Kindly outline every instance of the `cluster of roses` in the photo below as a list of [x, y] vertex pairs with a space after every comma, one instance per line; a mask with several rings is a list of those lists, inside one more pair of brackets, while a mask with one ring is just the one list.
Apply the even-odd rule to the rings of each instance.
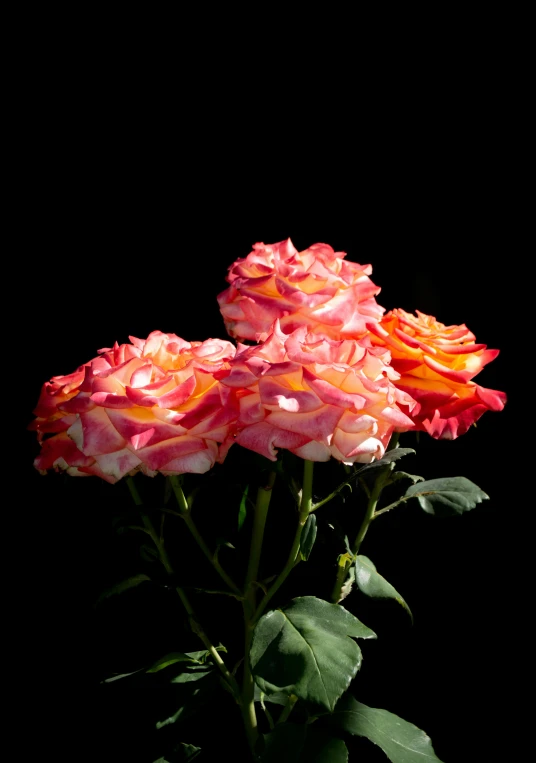
[[505, 393], [480, 387], [471, 379], [499, 353], [479, 343], [465, 325], [446, 326], [419, 311], [415, 316], [397, 308], [388, 312], [375, 301], [380, 289], [369, 278], [373, 268], [344, 260], [345, 254], [318, 243], [299, 253], [290, 240], [267, 246], [258, 242], [247, 257], [238, 259], [228, 270], [229, 287], [217, 297], [227, 332], [238, 344], [219, 339], [189, 342], [173, 334], [154, 331], [144, 341], [130, 336], [131, 343], [100, 350], [97, 356], [68, 376], [56, 376], [43, 385], [30, 429], [37, 431], [41, 449], [33, 465], [39, 470], [62, 469], [73, 475], [97, 475], [111, 484], [140, 469], [146, 475], [203, 473], [224, 460], [233, 442], [276, 461], [278, 448], [288, 449], [305, 460], [326, 461], [333, 457], [348, 464], [381, 458], [393, 431], [422, 430], [434, 437], [453, 439], [462, 434], [487, 410], [502, 410], [506, 401]]

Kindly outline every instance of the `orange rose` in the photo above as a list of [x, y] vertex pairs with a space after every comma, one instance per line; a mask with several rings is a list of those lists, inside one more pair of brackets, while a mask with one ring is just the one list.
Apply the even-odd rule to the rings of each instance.
[[257, 243], [250, 254], [231, 265], [226, 279], [231, 285], [217, 297], [227, 332], [234, 338], [261, 341], [266, 339], [275, 320], [279, 320], [281, 329], [285, 335], [304, 325], [308, 330], [332, 338], [358, 338], [366, 334], [368, 321], [379, 321], [385, 310], [376, 303], [375, 296], [381, 290], [370, 279], [371, 267], [344, 260], [345, 252], [336, 252], [327, 244], [318, 243], [299, 253], [289, 239], [272, 245]]
[[387, 313], [379, 324], [369, 324], [373, 344], [390, 349], [392, 357], [391, 365], [401, 374], [396, 386], [408, 393], [420, 403], [420, 408], [410, 414], [418, 430], [425, 431], [436, 439], [455, 439], [462, 434], [488, 410], [501, 411], [506, 403], [506, 396], [504, 392], [484, 388], [470, 380], [499, 354], [499, 350], [488, 350], [485, 344], [475, 344], [475, 336], [463, 325], [445, 326], [433, 317], [419, 312], [415, 316], [399, 308]]
[[277, 322], [265, 343], [255, 346], [239, 346], [239, 351], [231, 363], [231, 373], [222, 380], [223, 385], [236, 389], [240, 407], [235, 442], [276, 461], [277, 447], [288, 449], [305, 460], [326, 461], [333, 457], [346, 463], [368, 463], [383, 456], [387, 444], [393, 431], [406, 431], [414, 426], [408, 414], [417, 404], [409, 395], [395, 386], [399, 375], [389, 364], [390, 352], [353, 340], [335, 340], [307, 332], [305, 327], [297, 329], [289, 335], [283, 334]]
[[112, 483], [137, 469], [149, 474], [179, 474], [185, 472], [204, 473], [225, 456], [219, 444], [226, 440], [237, 413], [229, 388], [223, 386], [215, 376], [224, 374], [237, 349], [229, 342], [217, 339], [189, 343], [175, 335], [154, 331], [145, 341], [130, 336], [131, 343], [101, 350], [98, 356], [69, 376], [59, 376], [44, 384], [35, 410], [36, 418], [29, 428], [37, 431], [42, 448], [33, 465], [39, 470], [62, 469], [73, 475], [96, 475]]

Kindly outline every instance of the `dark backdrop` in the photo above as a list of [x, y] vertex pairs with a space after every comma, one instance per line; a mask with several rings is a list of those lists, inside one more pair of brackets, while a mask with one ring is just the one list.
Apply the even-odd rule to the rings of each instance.
[[[154, 732], [142, 715], [147, 700], [127, 692], [104, 695], [97, 682], [121, 649], [112, 630], [107, 636], [94, 622], [93, 597], [114, 563], [113, 535], [100, 491], [81, 482], [66, 495], [57, 493], [53, 476], [40, 477], [31, 466], [38, 449], [33, 434], [26, 431], [42, 383], [55, 374], [68, 373], [103, 347], [160, 329], [194, 341], [225, 334], [215, 297], [225, 287], [226, 268], [238, 257], [246, 256], [256, 241], [271, 243], [290, 237], [298, 249], [324, 241], [359, 263], [371, 263], [381, 305], [431, 313], [444, 323], [466, 323], [480, 341], [502, 352], [476, 379], [481, 385], [505, 391], [510, 397], [504, 412], [484, 414], [477, 427], [451, 444], [423, 440], [409, 470], [431, 477], [462, 475], [477, 483], [491, 498], [467, 515], [443, 522], [408, 510], [406, 522], [385, 517], [385, 526], [373, 529], [362, 548], [408, 600], [416, 621], [412, 628], [398, 611], [378, 619], [379, 641], [366, 647], [359, 696], [365, 703], [389, 709], [427, 731], [439, 757], [447, 763], [514, 761], [524, 738], [516, 729], [523, 678], [527, 666], [524, 555], [528, 508], [510, 482], [521, 433], [514, 414], [519, 368], [513, 344], [519, 275], [513, 268], [521, 247], [518, 227], [525, 213], [505, 151], [493, 154], [498, 134], [475, 116], [461, 129], [382, 130], [373, 143], [367, 135], [361, 144], [322, 135], [325, 152], [305, 151], [296, 137], [282, 160], [269, 132], [256, 139], [253, 119], [238, 126], [232, 144], [201, 120], [181, 133], [164, 113], [145, 132], [133, 111], [111, 101], [92, 113], [75, 100], [74, 112], [57, 106], [65, 119], [48, 122], [27, 145], [22, 182], [17, 183], [17, 273], [13, 312], [23, 328], [24, 369], [15, 382], [23, 391], [16, 417], [20, 495], [10, 497], [8, 545], [13, 554], [11, 573], [17, 584], [15, 643], [12, 657], [21, 722], [20, 743], [25, 750], [38, 741], [59, 760], [151, 761]], [[132, 642], [159, 627], [150, 603], [138, 626], [115, 623], [126, 651], [132, 652]], [[379, 617], [364, 604], [370, 620]]]

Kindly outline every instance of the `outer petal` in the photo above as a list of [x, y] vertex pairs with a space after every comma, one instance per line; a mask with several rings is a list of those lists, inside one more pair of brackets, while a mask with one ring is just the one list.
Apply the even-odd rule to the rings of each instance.
[[96, 455], [95, 459], [103, 474], [113, 478], [116, 482], [141, 464], [141, 460], [133, 453], [129, 449], [125, 448], [114, 452], [102, 455]]
[[306, 413], [270, 412], [267, 417], [268, 423], [279, 428], [304, 435], [311, 439], [325, 444], [329, 444], [334, 430], [343, 413], [342, 409], [329, 405], [325, 405], [319, 410]]
[[210, 442], [208, 448], [178, 457], [165, 464], [160, 470], [164, 475], [181, 474], [186, 472], [202, 474], [212, 468], [218, 456], [218, 450], [214, 443]]
[[183, 456], [206, 449], [207, 446], [201, 438], [183, 435], [182, 436], [171, 438], [148, 447], [140, 449], [137, 454], [141, 461], [153, 470], [159, 470], [171, 461]]
[[125, 440], [113, 426], [105, 409], [97, 407], [90, 411], [80, 414], [77, 420], [70, 428], [68, 432], [80, 450], [86, 455], [93, 456], [101, 454], [109, 454], [124, 448], [127, 444]]
[[45, 471], [54, 468], [58, 468], [65, 469], [70, 466], [89, 466], [94, 463], [94, 459], [83, 454], [72, 440], [64, 431], [52, 437], [48, 438], [43, 442], [40, 453], [34, 461], [35, 468], [41, 471]]
[[388, 312], [379, 324], [369, 326], [371, 339], [374, 344], [389, 348], [392, 355], [392, 366], [401, 374], [396, 386], [418, 401], [419, 405], [408, 412], [417, 429], [425, 431], [435, 438], [454, 439], [463, 434], [488, 410], [500, 411], [506, 403], [505, 393], [480, 387], [472, 381], [473, 377], [499, 354], [499, 350], [488, 350], [486, 345], [476, 343], [474, 335], [464, 325], [446, 326], [433, 317], [419, 312], [415, 316], [399, 309]]
[[317, 462], [324, 462], [329, 461], [332, 455], [332, 452], [330, 448], [324, 444], [314, 441], [310, 441], [301, 447], [293, 448], [289, 448], [294, 454], [302, 458], [302, 459]]
[[239, 432], [236, 438], [237, 444], [258, 453], [275, 462], [277, 453], [276, 446], [288, 449], [293, 449], [302, 446], [310, 440], [307, 437], [284, 429], [281, 430], [267, 422], [259, 422], [245, 428]]

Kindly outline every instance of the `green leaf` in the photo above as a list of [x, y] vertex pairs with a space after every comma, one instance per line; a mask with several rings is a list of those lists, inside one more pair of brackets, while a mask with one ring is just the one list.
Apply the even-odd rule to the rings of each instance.
[[[185, 653], [192, 661], [197, 662], [204, 664], [210, 656], [210, 652], [207, 650], [201, 650]], [[215, 648], [218, 651], [228, 651], [221, 645]]]
[[407, 473], [402, 471], [394, 471], [390, 476], [389, 482], [393, 483], [403, 479], [407, 479], [412, 480], [413, 484], [424, 481], [424, 477]]
[[247, 506], [249, 487], [249, 483], [243, 492], [239, 508], [238, 521], [238, 530], [241, 529], [245, 520], [247, 512]]
[[329, 603], [312, 596], [295, 598], [287, 607], [269, 612], [260, 619], [255, 629], [250, 654], [251, 667], [256, 682], [262, 691], [268, 694], [280, 691], [290, 693], [331, 710], [357, 673], [362, 661], [361, 650], [353, 638], [375, 638], [376, 634], [340, 605]]
[[299, 763], [305, 740], [307, 730], [307, 726], [290, 723], [284, 723], [276, 726], [272, 732], [264, 735], [264, 748], [261, 757], [261, 763]]
[[344, 741], [332, 735], [326, 729], [319, 729], [309, 726], [290, 723], [284, 723], [276, 726], [271, 733], [264, 735], [265, 746], [261, 758], [261, 763], [348, 763], [348, 751]]
[[235, 546], [229, 541], [225, 538], [221, 536], [220, 536], [216, 538], [216, 552], [219, 553], [219, 549], [222, 547], [226, 547], [235, 550]]
[[135, 671], [130, 672], [121, 674], [116, 674], [108, 678], [100, 682], [102, 683], [111, 683], [121, 679], [126, 678], [130, 676], [135, 675], [145, 670], [142, 668]]
[[171, 756], [161, 757], [153, 763], [189, 763], [195, 759], [202, 752], [201, 748], [189, 744], [180, 743], [174, 750]]
[[270, 694], [265, 694], [255, 683], [254, 692], [254, 701], [261, 702], [261, 701], [279, 705], [284, 706], [287, 704], [289, 698], [289, 694], [278, 692]]
[[[201, 659], [190, 656], [197, 653], [189, 653], [174, 652], [166, 655], [155, 662], [146, 672], [149, 673], [155, 673], [169, 666], [179, 662], [192, 663], [201, 663]], [[205, 654], [202, 652], [198, 654]]]
[[309, 557], [313, 547], [316, 538], [317, 532], [316, 516], [313, 514], [309, 514], [301, 534], [300, 541], [300, 552], [302, 560], [306, 561]]
[[300, 763], [333, 763], [348, 763], [348, 750], [343, 740], [331, 734], [325, 729], [319, 729], [309, 726]]
[[198, 487], [195, 487], [187, 494], [186, 499], [187, 504], [190, 511], [192, 510], [193, 504], [197, 496], [200, 492], [201, 490], [201, 486], [196, 486]]
[[184, 671], [178, 674], [178, 675], [171, 679], [170, 683], [175, 684], [181, 684], [188, 683], [201, 680], [213, 672], [213, 668], [207, 665], [202, 667], [198, 666], [198, 669], [194, 671]]
[[476, 485], [465, 477], [446, 477], [423, 482], [409, 487], [405, 494], [405, 498], [416, 497], [421, 507], [425, 512], [438, 516], [450, 516], [463, 513], [474, 508], [484, 500], [488, 500], [489, 496]]
[[[199, 650], [201, 651], [196, 651], [185, 653], [188, 656], [192, 658], [192, 660], [204, 663], [211, 657], [209, 650]], [[220, 643], [219, 645], [215, 647], [216, 651], [227, 653], [226, 647]]]
[[155, 547], [151, 544], [143, 544], [140, 548], [140, 555], [143, 560], [150, 562], [154, 562], [158, 560], [158, 552]]
[[354, 571], [356, 584], [362, 593], [373, 598], [389, 598], [394, 599], [405, 608], [413, 622], [413, 616], [406, 602], [391, 584], [381, 575], [377, 571], [375, 566], [369, 558], [359, 554], [355, 559], [355, 564]]
[[148, 531], [144, 527], [136, 525], [116, 525], [116, 531], [118, 535], [126, 534], [128, 532], [142, 532], [148, 535]]
[[116, 584], [105, 591], [99, 596], [96, 603], [99, 604], [103, 601], [111, 597], [122, 593], [138, 586], [142, 583], [151, 581], [150, 577], [144, 574], [138, 574]]
[[442, 763], [435, 754], [429, 737], [414, 725], [387, 711], [382, 709], [371, 708], [358, 702], [351, 696], [346, 696], [338, 703], [334, 712], [329, 716], [324, 716], [329, 724], [341, 729], [352, 735], [364, 737], [380, 747], [392, 763]]
[[[202, 663], [206, 662], [207, 658], [210, 656], [210, 652], [207, 650], [198, 650], [200, 651], [195, 651], [184, 653], [191, 661]], [[227, 650], [221, 645], [215, 648], [219, 651], [225, 651]], [[173, 653], [176, 654], [181, 654], [179, 653]]]
[[[155, 673], [176, 663], [188, 663], [187, 668], [193, 670], [203, 669], [212, 666], [211, 660], [207, 665], [207, 660], [210, 656], [209, 650], [200, 650], [187, 653], [177, 652], [168, 653], [153, 664], [146, 672], [149, 673]], [[214, 648], [218, 651], [227, 652], [226, 648], [221, 644]]]
[[[164, 727], [168, 725], [173, 724], [179, 721], [186, 714], [188, 709], [186, 705], [182, 705], [173, 715], [161, 721], [159, 721], [155, 724], [157, 731]], [[192, 714], [191, 712], [187, 714]]]
[[219, 685], [217, 675], [215, 671], [210, 671], [206, 681], [183, 684], [175, 687], [181, 699], [179, 708], [175, 713], [154, 724], [157, 730], [169, 725], [184, 721], [199, 711], [209, 702], [215, 699], [219, 695], [216, 690]]
[[385, 466], [407, 455], [417, 453], [413, 448], [396, 448], [386, 452], [382, 458], [360, 468], [358, 471], [360, 475], [366, 471]]
[[201, 748], [189, 744], [181, 743], [176, 751], [178, 755], [177, 759], [177, 763], [188, 763], [198, 756], [201, 752]]

